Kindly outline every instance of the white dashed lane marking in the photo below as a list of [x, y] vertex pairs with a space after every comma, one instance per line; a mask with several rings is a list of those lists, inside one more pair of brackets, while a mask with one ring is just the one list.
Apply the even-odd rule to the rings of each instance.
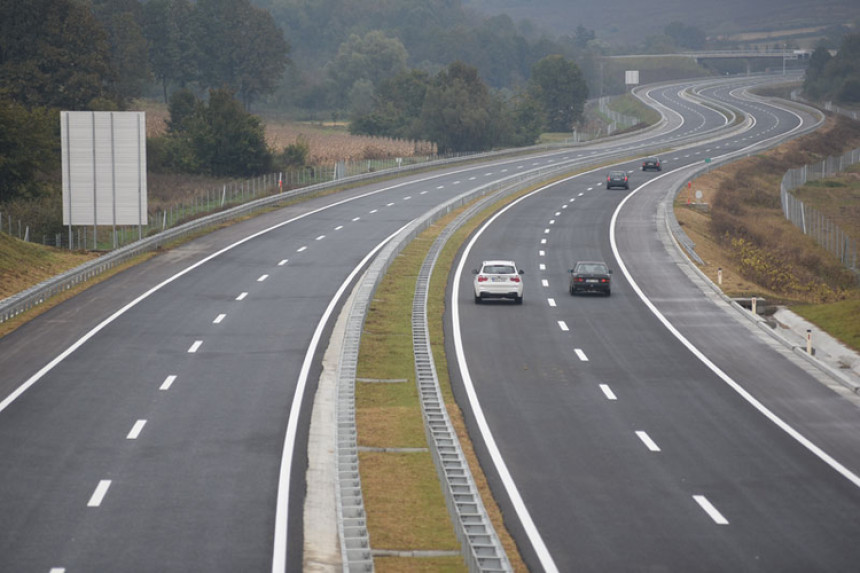
[[308, 247], [307, 246], [303, 246], [298, 249], [297, 248], [297, 252], [302, 252], [306, 250], [307, 250]]
[[600, 387], [602, 391], [608, 400], [617, 400], [616, 396], [610, 387], [606, 384], [601, 384]]
[[564, 321], [557, 321], [558, 325], [562, 331], [566, 332], [570, 330]]
[[650, 451], [655, 452], [660, 452], [661, 450], [645, 431], [635, 431], [637, 436], [646, 446]]
[[584, 362], [590, 361], [589, 360], [587, 356], [582, 349], [578, 348], [575, 348], [574, 351], [579, 359]]
[[101, 480], [97, 486], [94, 492], [89, 500], [87, 504], [88, 507], [99, 507], [103, 501], [106, 494], [111, 485], [111, 480]]
[[727, 525], [729, 522], [711, 503], [704, 495], [694, 495], [693, 498], [699, 505], [712, 519], [716, 524], [723, 525]]
[[214, 324], [219, 324], [226, 318], [226, 314], [219, 314], [213, 321]]
[[257, 280], [257, 282], [263, 282], [268, 279], [269, 275], [267, 274], [263, 274], [265, 275], [261, 275]]
[[248, 293], [247, 292], [243, 292], [239, 294], [235, 300], [240, 301], [244, 300], [248, 295]]
[[164, 391], [169, 390], [172, 385], [177, 378], [177, 376], [175, 375], [170, 375], [165, 378], [165, 379], [159, 389]]
[[128, 434], [126, 438], [129, 440], [136, 440], [140, 434], [147, 422], [146, 420], [137, 420]]
[[190, 353], [196, 353], [202, 345], [203, 341], [199, 340], [196, 340], [191, 346], [188, 350], [187, 352]]
[[549, 286], [548, 281], [547, 279], [542, 279], [541, 282], [542, 286], [546, 288], [547, 287]]
[[283, 266], [287, 264], [288, 260], [289, 259], [282, 259], [278, 264], [278, 266]]

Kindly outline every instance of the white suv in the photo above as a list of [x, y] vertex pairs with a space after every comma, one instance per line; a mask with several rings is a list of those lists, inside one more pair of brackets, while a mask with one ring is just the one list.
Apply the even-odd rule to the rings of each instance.
[[483, 299], [492, 298], [512, 298], [517, 304], [521, 304], [523, 300], [523, 282], [520, 275], [524, 274], [524, 271], [518, 269], [514, 261], [508, 260], [489, 260], [483, 262], [481, 268], [473, 270], [474, 277], [474, 289], [475, 303], [481, 303]]

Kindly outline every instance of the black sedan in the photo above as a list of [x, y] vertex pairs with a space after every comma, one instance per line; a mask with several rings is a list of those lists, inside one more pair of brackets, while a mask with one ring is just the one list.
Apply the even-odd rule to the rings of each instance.
[[641, 167], [642, 171], [652, 170], [661, 171], [662, 167], [660, 159], [652, 156], [644, 159]]
[[579, 261], [570, 272], [570, 282], [569, 291], [571, 295], [588, 292], [601, 293], [609, 297], [611, 293], [611, 277], [612, 271], [607, 264], [601, 261]]

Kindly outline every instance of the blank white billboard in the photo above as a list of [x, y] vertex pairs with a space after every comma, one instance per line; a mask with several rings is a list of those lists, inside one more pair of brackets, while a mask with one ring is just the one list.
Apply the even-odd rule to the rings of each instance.
[[145, 112], [82, 112], [62, 111], [61, 116], [63, 186], [63, 225], [146, 225], [147, 219]]
[[639, 85], [639, 70], [629, 70], [625, 72], [625, 85]]

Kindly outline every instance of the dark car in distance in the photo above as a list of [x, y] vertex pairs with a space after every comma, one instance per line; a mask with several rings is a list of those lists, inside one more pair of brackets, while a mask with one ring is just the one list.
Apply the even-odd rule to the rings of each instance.
[[624, 171], [610, 171], [607, 177], [606, 184], [606, 189], [611, 189], [615, 187], [619, 187], [625, 189], [629, 189], [629, 183], [627, 173]]
[[589, 292], [600, 293], [610, 297], [611, 291], [611, 277], [612, 271], [604, 261], [580, 261], [575, 264], [574, 268], [570, 270], [570, 282], [569, 291], [571, 295]]
[[652, 170], [661, 171], [662, 169], [661, 162], [659, 158], [655, 156], [645, 158], [641, 166], [642, 171]]

